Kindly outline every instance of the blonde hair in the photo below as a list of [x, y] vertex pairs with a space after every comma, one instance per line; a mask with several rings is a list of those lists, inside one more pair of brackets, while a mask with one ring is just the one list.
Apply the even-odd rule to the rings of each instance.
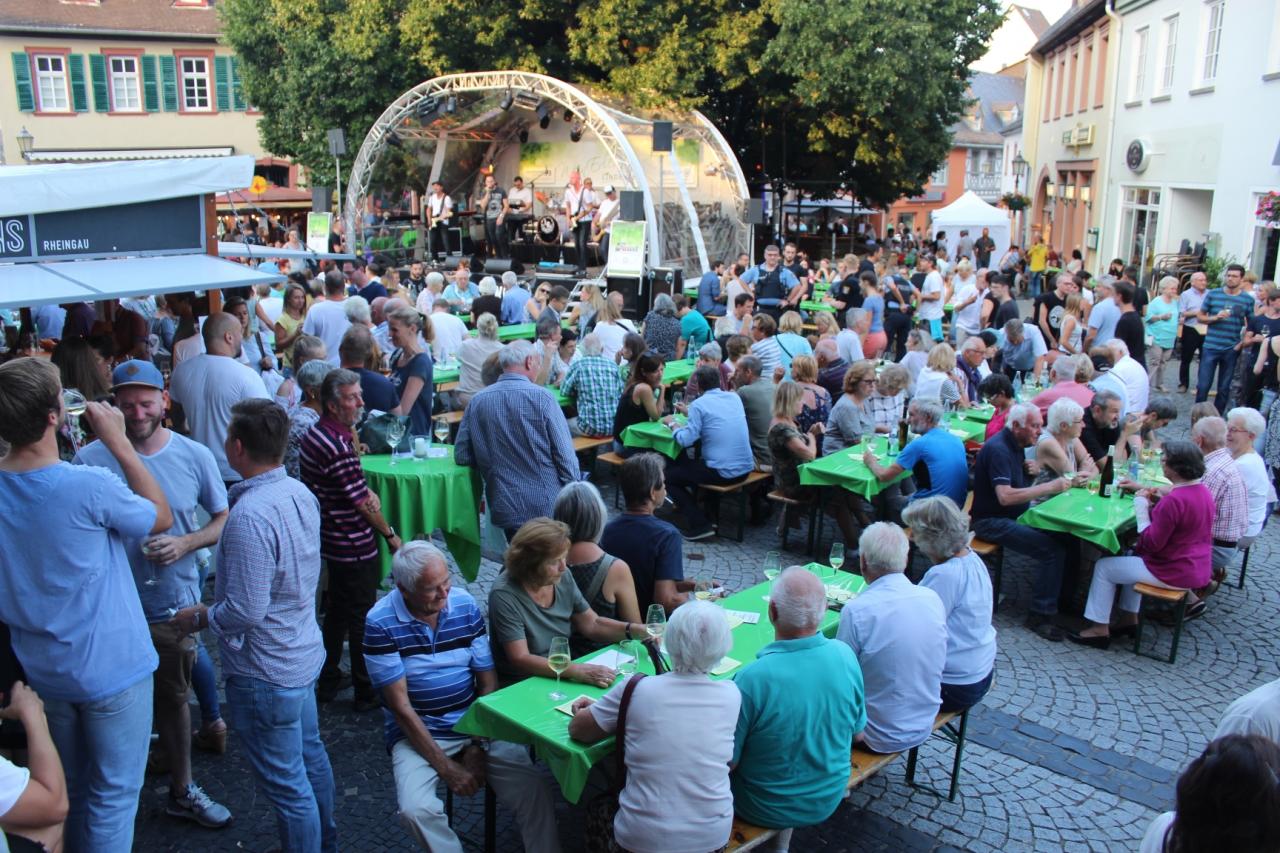
[[803, 321], [798, 312], [794, 311], [787, 311], [781, 315], [778, 328], [780, 332], [800, 334], [803, 329]]
[[773, 417], [791, 419], [798, 413], [803, 399], [805, 389], [793, 381], [787, 380], [779, 384], [775, 389], [772, 411]]
[[1079, 293], [1072, 293], [1066, 300], [1064, 306], [1065, 312], [1074, 316], [1080, 318], [1082, 314], [1082, 310], [1081, 306], [1082, 300]]
[[611, 301], [605, 300], [602, 305], [598, 308], [596, 315], [596, 323], [614, 323], [622, 317], [620, 309]]
[[797, 382], [813, 383], [817, 381], [818, 371], [815, 357], [806, 355], [799, 355], [792, 358], [791, 369], [792, 378]]
[[833, 314], [828, 312], [816, 312], [813, 317], [815, 327], [819, 338], [836, 335], [839, 330]]
[[956, 354], [953, 348], [945, 343], [937, 343], [929, 352], [926, 363], [927, 367], [940, 372], [949, 374], [956, 368]]
[[504, 553], [504, 563], [506, 571], [513, 580], [519, 583], [538, 580], [543, 566], [560, 555], [567, 553], [571, 543], [568, 524], [545, 517], [538, 517], [530, 520], [520, 527]]

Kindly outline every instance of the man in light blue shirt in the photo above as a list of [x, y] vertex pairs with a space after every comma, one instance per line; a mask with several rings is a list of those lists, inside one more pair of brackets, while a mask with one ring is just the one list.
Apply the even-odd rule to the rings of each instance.
[[12, 446], [0, 463], [0, 604], [0, 620], [10, 626], [12, 647], [30, 682], [44, 700], [50, 731], [65, 768], [70, 808], [65, 827], [66, 848], [97, 853], [127, 853], [131, 850], [138, 797], [143, 783], [152, 723], [152, 675], [158, 664], [122, 541], [167, 531], [174, 522], [165, 494], [128, 440], [121, 412], [103, 403], [89, 402], [85, 416], [100, 441], [117, 461], [127, 481], [102, 468], [72, 465], [59, 461], [56, 431], [66, 418], [58, 369], [43, 358], [19, 358], [0, 365], [0, 438]]
[[673, 430], [673, 437], [681, 447], [687, 448], [701, 441], [699, 459], [691, 460], [683, 453], [667, 465], [666, 474], [668, 492], [685, 519], [688, 526], [683, 538], [692, 541], [714, 536], [714, 529], [696, 501], [697, 486], [703, 484], [725, 485], [741, 481], [755, 466], [743, 402], [736, 394], [719, 389], [720, 377], [718, 367], [701, 365], [693, 372], [700, 388], [714, 389], [701, 394], [688, 408], [688, 424], [680, 428], [671, 417], [664, 422]]
[[60, 305], [51, 303], [38, 306], [31, 309], [33, 321], [36, 325], [39, 338], [46, 339], [60, 340], [65, 322], [66, 312]]
[[1094, 303], [1089, 313], [1088, 328], [1084, 342], [1085, 351], [1096, 342], [1100, 344], [1110, 340], [1115, 337], [1116, 324], [1122, 314], [1115, 300], [1114, 280], [1105, 276], [1097, 281], [1094, 288]]
[[764, 251], [764, 263], [747, 270], [740, 279], [743, 284], [755, 285], [755, 301], [760, 310], [772, 317], [775, 321], [780, 317], [783, 305], [792, 290], [801, 283], [793, 273], [782, 264], [781, 252], [776, 245], [768, 245]]
[[726, 311], [725, 298], [722, 297], [721, 281], [724, 265], [722, 261], [716, 261], [711, 264], [711, 268], [702, 275], [698, 285], [696, 309], [699, 313], [715, 316], [723, 316]]
[[908, 416], [911, 429], [920, 436], [909, 443], [888, 466], [882, 466], [872, 450], [864, 451], [863, 461], [881, 483], [891, 483], [905, 471], [912, 471], [917, 488], [908, 501], [937, 495], [949, 497], [959, 509], [963, 507], [968, 490], [968, 470], [964, 442], [950, 432], [942, 422], [943, 411], [939, 402], [928, 400], [915, 400], [909, 405]]
[[502, 314], [500, 321], [502, 325], [510, 325], [531, 322], [527, 309], [527, 304], [532, 297], [530, 291], [517, 279], [513, 282], [508, 284], [504, 273], [504, 285], [506, 290], [502, 303]]
[[[734, 677], [742, 699], [736, 730], [731, 780], [735, 814], [755, 825], [784, 830], [788, 838], [792, 827], [818, 824], [830, 817], [844, 797], [850, 773], [850, 745], [867, 724], [862, 674], [855, 656], [846, 644], [825, 638], [818, 630], [826, 611], [826, 590], [816, 574], [792, 565], [775, 580], [767, 612], [777, 639], [759, 651], [754, 665], [744, 668]], [[774, 849], [786, 849], [786, 842], [780, 838]]]
[[857, 740], [877, 753], [897, 753], [923, 744], [930, 736], [939, 705], [947, 647], [946, 615], [941, 599], [933, 590], [915, 585], [904, 575], [910, 545], [900, 526], [879, 521], [867, 527], [859, 539], [859, 558], [867, 587], [843, 608], [836, 637], [850, 646], [858, 657], [866, 690], [867, 727]]

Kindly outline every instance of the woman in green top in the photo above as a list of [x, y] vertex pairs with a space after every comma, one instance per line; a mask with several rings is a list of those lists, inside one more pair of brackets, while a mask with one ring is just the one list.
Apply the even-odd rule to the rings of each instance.
[[[553, 638], [575, 634], [603, 644], [646, 636], [646, 625], [600, 617], [589, 605], [568, 570], [567, 560], [571, 545], [568, 525], [542, 516], [526, 522], [514, 536], [504, 556], [505, 570], [490, 589], [489, 616], [495, 665], [503, 686], [531, 676], [556, 677], [547, 660]], [[563, 679], [607, 688], [617, 675], [612, 668], [590, 664], [573, 663], [563, 672]]]
[[1178, 296], [1178, 278], [1166, 275], [1159, 283], [1159, 297], [1148, 303], [1145, 315], [1146, 329], [1152, 340], [1146, 347], [1146, 359], [1152, 390], [1162, 393], [1166, 390], [1163, 385], [1164, 367], [1170, 359], [1176, 338], [1179, 313]]

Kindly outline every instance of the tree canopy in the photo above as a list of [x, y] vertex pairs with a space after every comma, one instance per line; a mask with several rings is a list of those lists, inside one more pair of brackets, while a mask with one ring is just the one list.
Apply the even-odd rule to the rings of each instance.
[[1002, 17], [998, 0], [917, 0], [906, 4], [879, 0], [708, 0], [693, 5], [679, 0], [350, 0], [224, 0], [225, 38], [243, 61], [246, 94], [261, 114], [262, 144], [309, 167], [318, 183], [332, 182], [333, 162], [327, 151], [325, 129], [345, 128], [353, 157], [358, 144], [387, 103], [418, 82], [446, 73], [509, 68], [546, 73], [571, 82], [595, 84], [646, 107], [669, 104], [702, 110], [726, 135], [750, 180], [796, 183], [823, 196], [847, 181], [863, 199], [880, 205], [917, 192], [951, 147], [951, 126], [962, 114], [969, 64], [980, 57]]

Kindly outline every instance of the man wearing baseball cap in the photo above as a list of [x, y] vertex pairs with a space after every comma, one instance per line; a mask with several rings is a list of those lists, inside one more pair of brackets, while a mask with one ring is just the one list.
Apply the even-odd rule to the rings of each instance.
[[[195, 551], [216, 544], [228, 514], [227, 494], [214, 456], [206, 447], [162, 426], [168, 399], [160, 371], [149, 361], [129, 360], [113, 370], [113, 390], [117, 407], [123, 412], [126, 437], [162, 489], [171, 507], [174, 523], [166, 532], [122, 540], [160, 664], [154, 675], [154, 718], [160, 745], [170, 771], [170, 789], [166, 812], [212, 828], [226, 827], [232, 820], [228, 809], [210, 799], [191, 779], [191, 722], [188, 702], [196, 653], [195, 639], [179, 630], [171, 619], [178, 610], [200, 602], [199, 577]], [[123, 477], [120, 464], [100, 441], [82, 448], [73, 462], [105, 468]], [[197, 505], [211, 517], [202, 527], [197, 520]]]
[[610, 235], [609, 230], [613, 221], [617, 218], [620, 211], [620, 203], [618, 193], [613, 185], [607, 185], [604, 190], [605, 198], [598, 207], [593, 228], [593, 238], [599, 245], [600, 255], [602, 262], [607, 264]]

